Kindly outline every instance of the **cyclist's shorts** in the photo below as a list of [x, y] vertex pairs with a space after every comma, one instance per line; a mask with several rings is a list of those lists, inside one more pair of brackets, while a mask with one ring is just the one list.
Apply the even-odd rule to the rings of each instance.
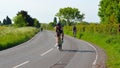
[[57, 33], [57, 37], [58, 37], [64, 32], [62, 31], [58, 32]]
[[62, 33], [57, 33], [57, 37], [61, 36]]

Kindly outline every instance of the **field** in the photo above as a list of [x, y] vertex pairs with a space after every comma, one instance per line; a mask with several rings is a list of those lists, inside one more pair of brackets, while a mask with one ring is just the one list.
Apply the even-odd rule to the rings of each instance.
[[[116, 25], [105, 25], [91, 24], [89, 25], [77, 25], [77, 38], [85, 40], [89, 42], [91, 42], [95, 44], [104, 49], [107, 55], [107, 60], [106, 64], [107, 68], [120, 68], [120, 55], [119, 57], [120, 53], [120, 38], [119, 25], [115, 24]], [[65, 34], [67, 34], [73, 36], [72, 31], [72, 26], [65, 26], [64, 29]]]
[[26, 41], [33, 37], [38, 31], [36, 28], [30, 27], [20, 27], [22, 28], [10, 27], [0, 26], [0, 50], [6, 49], [17, 45]]

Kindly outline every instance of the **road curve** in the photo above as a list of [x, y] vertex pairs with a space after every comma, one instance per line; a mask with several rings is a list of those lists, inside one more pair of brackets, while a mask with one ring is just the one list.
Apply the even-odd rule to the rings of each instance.
[[[98, 47], [95, 47], [89, 43], [84, 41], [73, 38], [74, 37], [65, 36], [63, 46], [63, 50], [61, 51], [59, 51], [55, 45], [55, 33], [50, 31], [42, 31], [44, 32], [40, 32], [34, 37], [30, 40], [24, 43], [12, 48], [6, 50], [0, 51], [0, 68], [96, 68], [104, 68], [100, 66], [102, 65], [101, 64], [98, 64], [99, 58], [100, 60], [100, 61], [104, 59], [100, 59], [100, 55], [98, 49]], [[104, 64], [104, 62], [101, 63]], [[99, 65], [99, 67], [97, 66]]]

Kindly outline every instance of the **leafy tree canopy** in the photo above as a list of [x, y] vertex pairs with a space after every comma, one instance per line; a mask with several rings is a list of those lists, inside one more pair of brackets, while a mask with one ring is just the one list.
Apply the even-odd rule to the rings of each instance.
[[28, 26], [33, 26], [34, 25], [34, 21], [32, 17], [29, 16], [31, 15], [28, 15], [27, 11], [21, 10], [20, 13], [19, 11], [17, 15], [21, 14], [22, 16], [25, 20]]
[[41, 26], [41, 25], [37, 19], [36, 18], [32, 19], [34, 20], [34, 26], [38, 28]]
[[27, 24], [23, 16], [21, 15], [23, 14], [20, 14], [18, 15], [13, 18], [14, 24], [15, 26], [22, 27], [27, 26]]
[[32, 18], [29, 14], [28, 16], [28, 12], [23, 10], [22, 10], [16, 14], [18, 15], [14, 17], [13, 20], [15, 24], [15, 25], [20, 26], [31, 26], [40, 27], [40, 23], [39, 22], [36, 18]]
[[100, 5], [98, 6], [100, 6], [98, 14], [101, 20], [101, 23], [108, 24], [113, 24], [120, 23], [120, 0], [101, 0], [100, 3]]
[[59, 11], [56, 15], [59, 19], [60, 21], [63, 20], [67, 22], [68, 24], [71, 23], [82, 21], [84, 18], [84, 14], [80, 14], [80, 11], [76, 8], [68, 7], [64, 7], [66, 8], [61, 8]]

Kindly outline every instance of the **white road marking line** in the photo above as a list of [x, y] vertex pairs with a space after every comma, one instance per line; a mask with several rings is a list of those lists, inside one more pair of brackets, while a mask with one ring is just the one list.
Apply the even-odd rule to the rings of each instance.
[[96, 52], [96, 57], [93, 63], [93, 65], [97, 65], [96, 64], [98, 58], [98, 54], [97, 50], [94, 46], [89, 43], [88, 44], [92, 47], [93, 47]]
[[26, 61], [18, 65], [13, 67], [13, 68], [17, 68], [26, 64], [30, 62], [28, 61]]
[[95, 59], [93, 63], [93, 65], [97, 65], [96, 64], [98, 58], [98, 54], [97, 50], [94, 46], [89, 43], [82, 40], [80, 40], [86, 43], [94, 49], [96, 53]]
[[[87, 42], [85, 42], [89, 45], [95, 50], [96, 54], [95, 61], [94, 59], [93, 65], [97, 65], [96, 64], [98, 58], [98, 54], [97, 50], [94, 46]], [[80, 40], [84, 42], [86, 41]]]
[[41, 56], [43, 56], [52, 51], [54, 49], [52, 48], [47, 51], [41, 54]]

